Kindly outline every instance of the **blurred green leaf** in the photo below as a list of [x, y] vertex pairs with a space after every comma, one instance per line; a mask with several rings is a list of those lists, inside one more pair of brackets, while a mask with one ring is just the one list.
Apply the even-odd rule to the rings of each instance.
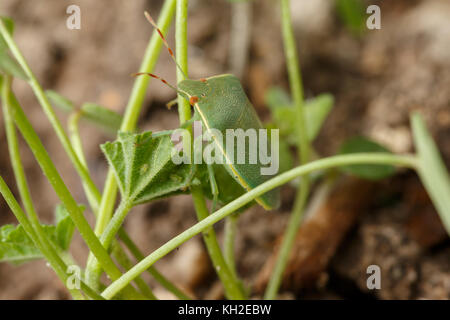
[[110, 133], [116, 134], [120, 129], [123, 117], [119, 114], [111, 110], [94, 103], [86, 103], [81, 106], [82, 118], [87, 120], [101, 128]]
[[[79, 111], [81, 115], [81, 119], [85, 120], [89, 122], [102, 130], [107, 133], [116, 135], [120, 128], [122, 121], [123, 117], [119, 114], [109, 109], [94, 103], [84, 103]], [[71, 112], [75, 111], [75, 107], [72, 101], [68, 99], [56, 92], [52, 90], [47, 90], [46, 93], [47, 96], [54, 105], [66, 112]]]
[[66, 112], [71, 112], [75, 109], [74, 105], [72, 101], [66, 98], [55, 91], [51, 90], [46, 90], [45, 92], [47, 96], [48, 99], [57, 107]]
[[[8, 17], [2, 17], [4, 16], [0, 17], [0, 18], [4, 24], [8, 32], [12, 35], [14, 31], [14, 23], [12, 19]], [[6, 42], [2, 36], [0, 34], [0, 51], [3, 51], [8, 49], [8, 46]]]
[[339, 16], [349, 30], [356, 35], [361, 35], [365, 31], [366, 25], [366, 14], [362, 0], [337, 0], [336, 4], [336, 8]]
[[174, 194], [184, 192], [188, 187], [194, 174], [195, 166], [185, 164], [175, 165], [171, 157], [172, 156], [173, 144], [169, 135], [165, 135], [156, 137], [152, 137], [152, 132], [146, 132], [139, 134], [126, 133], [120, 132], [117, 141], [104, 143], [101, 148], [114, 171], [122, 196], [123, 200], [128, 201], [135, 205]]
[[417, 112], [411, 115], [411, 122], [416, 150], [417, 150], [419, 161], [419, 168], [418, 173], [434, 204], [446, 229], [448, 234], [450, 235], [450, 177], [447, 169], [441, 157], [438, 149], [422, 118]]
[[321, 94], [313, 99], [306, 101], [305, 110], [305, 114], [307, 126], [308, 137], [310, 141], [315, 139], [319, 133], [328, 115], [332, 109], [334, 104], [334, 97], [330, 94]]
[[[357, 176], [365, 179], [372, 180], [376, 180], [383, 179], [392, 175], [395, 173], [395, 169], [393, 166], [385, 165], [352, 165], [340, 167], [340, 170]], [[365, 153], [376, 152], [381, 152], [390, 153], [390, 151], [384, 147], [379, 144], [372, 141], [364, 137], [353, 137], [344, 142], [340, 149], [339, 154]]]
[[7, 51], [1, 51], [0, 49], [0, 71], [6, 74], [8, 74], [21, 79], [26, 80], [29, 78], [27, 76], [15, 59], [10, 56]]
[[[280, 136], [285, 137], [290, 145], [296, 145], [298, 140], [296, 134], [297, 123], [296, 118], [296, 111], [289, 97], [285, 91], [279, 88], [272, 88], [266, 93], [265, 100], [267, 104], [272, 112], [272, 117], [276, 127], [280, 129]], [[308, 139], [312, 141], [317, 137], [328, 115], [333, 108], [334, 100], [333, 96], [329, 94], [321, 94], [314, 98], [305, 101], [305, 115], [307, 126]]]

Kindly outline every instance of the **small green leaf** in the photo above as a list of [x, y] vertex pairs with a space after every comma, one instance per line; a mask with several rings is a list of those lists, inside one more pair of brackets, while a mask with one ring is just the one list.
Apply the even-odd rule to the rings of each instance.
[[[12, 35], [14, 31], [14, 23], [12, 19], [8, 17], [0, 17], [8, 32]], [[3, 51], [8, 49], [8, 46], [6, 42], [2, 36], [0, 34], [0, 51]]]
[[292, 105], [292, 102], [289, 96], [286, 91], [278, 87], [271, 87], [265, 94], [265, 101], [271, 110], [273, 110], [279, 107], [288, 107]]
[[[55, 240], [58, 246], [65, 251], [69, 249], [72, 238], [75, 228], [75, 226], [67, 210], [63, 204], [58, 204], [55, 210], [55, 226], [56, 224], [55, 233]], [[84, 206], [79, 206], [84, 210]]]
[[[357, 176], [365, 179], [372, 180], [377, 180], [385, 178], [390, 176], [395, 173], [395, 167], [387, 165], [350, 165], [341, 167], [340, 170]], [[384, 147], [379, 144], [372, 141], [364, 137], [354, 137], [344, 142], [340, 149], [339, 154], [365, 153], [376, 152], [383, 152], [390, 153], [390, 151]]]
[[321, 94], [313, 99], [306, 101], [305, 110], [305, 115], [307, 126], [307, 131], [309, 140], [312, 141], [316, 138], [320, 131], [328, 115], [332, 109], [334, 104], [334, 97], [330, 94]]
[[360, 0], [337, 0], [336, 7], [339, 16], [349, 30], [356, 35], [360, 35], [365, 31], [366, 25], [366, 14], [364, 8], [363, 2]]
[[0, 71], [2, 72], [24, 80], [28, 79], [27, 75], [25, 73], [15, 59], [10, 56], [7, 52], [8, 51], [1, 51], [0, 49]]
[[[290, 145], [296, 145], [298, 140], [296, 135], [297, 121], [296, 111], [288, 95], [282, 89], [276, 88], [272, 88], [267, 93], [265, 97], [266, 102], [272, 112], [273, 120], [280, 131], [280, 136], [285, 137]], [[333, 96], [329, 94], [321, 94], [314, 98], [305, 101], [305, 115], [307, 126], [307, 132], [308, 138], [311, 142], [316, 138], [325, 120], [332, 109], [334, 102]]]
[[12, 225], [5, 225], [0, 228], [0, 262], [9, 262], [15, 264], [20, 264], [29, 261], [42, 258], [42, 254], [25, 232], [22, 226], [20, 225], [16, 227]]
[[[120, 114], [97, 104], [93, 103], [84, 103], [81, 107], [80, 111], [81, 115], [81, 119], [89, 121], [92, 124], [98, 127], [104, 131], [109, 134], [115, 134], [119, 131], [123, 118]], [[73, 102], [56, 92], [52, 90], [47, 90], [46, 93], [47, 96], [53, 104], [62, 110], [66, 112], [71, 112], [75, 111], [75, 107]]]
[[[5, 225], [0, 228], [0, 262], [9, 262], [13, 264], [19, 264], [33, 260], [43, 258], [43, 256], [21, 225], [16, 226], [10, 225]], [[51, 241], [55, 241], [55, 226], [51, 225], [42, 225], [44, 232]]]
[[74, 111], [75, 108], [73, 102], [55, 91], [51, 90], [46, 90], [45, 93], [50, 101], [57, 107], [66, 112], [70, 112]]
[[419, 161], [419, 175], [432, 200], [449, 235], [450, 235], [450, 178], [449, 173], [441, 157], [438, 149], [422, 118], [418, 113], [413, 113], [411, 117], [411, 122], [416, 150], [417, 150]]
[[111, 110], [96, 104], [92, 103], [84, 103], [81, 109], [82, 113], [82, 117], [87, 120], [100, 127], [106, 131], [110, 133], [116, 134], [120, 129], [123, 117], [119, 114]]
[[169, 135], [165, 135], [156, 137], [152, 137], [152, 132], [146, 132], [139, 134], [126, 133], [120, 132], [118, 140], [112, 142], [108, 142], [102, 145], [101, 148], [115, 173], [119, 187], [123, 200], [128, 201], [135, 205], [174, 194], [184, 192], [189, 185], [193, 175], [195, 166], [185, 164], [175, 165], [172, 159], [172, 151], [174, 147]]

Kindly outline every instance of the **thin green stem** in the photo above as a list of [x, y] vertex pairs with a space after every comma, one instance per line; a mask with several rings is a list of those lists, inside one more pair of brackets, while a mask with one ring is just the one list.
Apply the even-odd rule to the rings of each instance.
[[[237, 299], [245, 299], [245, 295], [233, 273], [232, 273], [223, 256], [213, 227], [212, 226], [203, 231], [203, 237], [212, 263], [224, 287], [226, 296], [230, 299], [236, 300]], [[203, 194], [198, 194], [201, 189], [197, 187], [192, 187], [191, 191], [197, 215], [198, 220], [201, 221], [209, 216], [209, 214]]]
[[[245, 296], [239, 285], [232, 273], [229, 269], [222, 254], [215, 232], [213, 228], [209, 228], [202, 234], [211, 260], [218, 275], [224, 287], [226, 296], [231, 299], [244, 299]], [[187, 30], [188, 0], [177, 0], [176, 13], [176, 60], [181, 70], [177, 70], [177, 82], [181, 82], [188, 73], [188, 53]], [[207, 208], [202, 189], [200, 187], [192, 186], [191, 191], [192, 196], [197, 215], [199, 221], [209, 216], [209, 212]], [[180, 125], [191, 119], [191, 105], [180, 95], [178, 95], [178, 101]]]
[[[125, 253], [123, 249], [122, 249], [117, 241], [112, 242], [112, 252], [117, 262], [127, 271], [133, 266], [131, 261]], [[137, 277], [134, 281], [141, 292], [146, 297], [151, 300], [157, 300], [156, 296], [154, 295], [152, 291], [146, 283], [141, 277]]]
[[[122, 201], [117, 208], [113, 216], [105, 230], [100, 237], [101, 243], [106, 250], [109, 249], [114, 239], [115, 235], [121, 226], [126, 216], [132, 207], [128, 202]], [[86, 271], [86, 280], [89, 285], [97, 290], [99, 288], [99, 284], [100, 278], [102, 271], [102, 267], [100, 263], [94, 256], [90, 255], [88, 259]]]
[[[110, 168], [108, 171], [99, 207], [95, 230], [96, 235], [102, 235], [110, 220], [113, 212], [118, 190], [114, 171]], [[149, 77], [136, 77], [120, 129], [122, 131], [134, 131], [136, 127], [138, 117], [142, 108], [149, 81]], [[162, 42], [157, 32], [155, 30], [152, 35], [144, 55], [140, 68], [140, 72], [152, 72], [158, 58], [162, 46]], [[166, 0], [161, 10], [160, 17], [158, 21], [158, 25], [162, 32], [166, 33], [172, 21], [175, 11], [176, 0]], [[94, 276], [100, 272], [91, 253], [87, 265], [87, 273], [93, 276], [88, 283], [92, 285], [100, 280]], [[92, 269], [98, 269], [94, 272]]]
[[[105, 249], [102, 245], [85, 218], [81, 210], [63, 181], [42, 143], [25, 114], [12, 93], [10, 93], [7, 99], [10, 106], [11, 114], [14, 119], [16, 124], [40, 166], [59, 198], [69, 213], [71, 218], [85, 241], [89, 248], [101, 263], [103, 268], [113, 280], [119, 278], [122, 274], [114, 263]], [[132, 293], [132, 288], [128, 288], [127, 294]]]
[[[47, 259], [52, 267], [63, 282], [65, 284], [67, 284], [68, 276], [66, 273], [67, 267], [61, 258], [56, 254], [52, 253], [52, 247], [45, 245], [40, 242], [41, 236], [34, 230], [26, 215], [14, 197], [12, 193], [1, 176], [0, 177], [0, 192], [18, 221], [23, 227], [25, 231], [30, 237], [33, 242]], [[82, 281], [80, 281], [80, 287], [87, 295], [93, 299], [105, 299], [100, 296]], [[75, 290], [69, 289], [74, 298], [79, 299], [84, 299], [83, 295]]]
[[[149, 81], [149, 77], [136, 77], [126, 109], [123, 121], [120, 130], [123, 131], [134, 131], [136, 127], [138, 117], [141, 111]], [[96, 234], [99, 235], [103, 232], [111, 218], [117, 194], [117, 186], [113, 170], [109, 168], [103, 192], [95, 229]], [[159, 56], [162, 44], [162, 42], [156, 30], [152, 36], [148, 45], [141, 65], [139, 71], [142, 72], [152, 72]], [[175, 11], [176, 0], [166, 0], [161, 10], [159, 19], [157, 24], [162, 32], [166, 33], [172, 21]]]
[[225, 221], [224, 244], [224, 254], [225, 260], [229, 268], [233, 275], [236, 279], [238, 278], [237, 273], [235, 261], [235, 240], [237, 229], [238, 216], [234, 215], [230, 215]]
[[[160, 273], [157, 269], [152, 266], [147, 269], [148, 273], [166, 289], [177, 297], [182, 300], [191, 300], [192, 298], [186, 294], [180, 289], [177, 287]], [[136, 245], [124, 230], [120, 229], [118, 233], [120, 238], [126, 247], [131, 253], [137, 261], [140, 261], [145, 258], [145, 257]]]
[[340, 166], [362, 164], [385, 164], [410, 168], [418, 171], [418, 162], [416, 157], [411, 155], [396, 155], [385, 153], [359, 153], [357, 154], [339, 155], [322, 159], [294, 168], [267, 181], [226, 205], [167, 242], [141, 261], [103, 291], [102, 296], [106, 298], [110, 298], [117, 294], [120, 290], [136, 277], [147, 269], [164, 256], [181, 245], [188, 240], [209, 228], [219, 221], [233, 213], [237, 210], [261, 195], [296, 178], [318, 170], [324, 170]]
[[8, 32], [2, 21], [0, 19], [0, 32], [8, 45], [8, 47], [27, 76], [27, 80], [45, 113], [56, 133], [62, 145], [82, 180], [84, 184], [93, 194], [97, 189], [91, 177], [81, 162], [71, 144], [68, 137], [54, 111], [46, 95], [25, 59], [17, 45], [10, 34]]
[[[188, 4], [188, 0], [177, 0], [176, 9], [176, 28], [175, 32], [176, 46], [176, 60], [178, 64], [182, 70], [177, 69], [177, 82], [180, 82], [185, 79], [186, 75], [188, 75], [188, 53], [187, 30]], [[178, 108], [180, 126], [191, 118], [191, 107], [187, 100], [180, 95], [178, 95]]]
[[[65, 270], [63, 261], [60, 259], [43, 230], [33, 204], [21, 159], [15, 125], [10, 113], [9, 99], [7, 98], [10, 94], [12, 78], [9, 76], [5, 76], [2, 85], [2, 101], [4, 120], [10, 158], [20, 196], [26, 211], [30, 222], [30, 226], [34, 231], [36, 235], [34, 242], [43, 250], [41, 250], [57, 274], [64, 283], [67, 277], [64, 271]], [[75, 299], [82, 299], [83, 297], [77, 290], [69, 289], [70, 292]]]
[[[298, 60], [298, 54], [291, 20], [290, 7], [290, 0], [280, 0], [281, 8], [282, 31], [283, 35], [285, 53], [291, 91], [297, 112], [297, 148], [300, 164], [306, 164], [310, 158], [311, 148], [307, 133], [304, 105], [304, 98], [300, 67]], [[298, 229], [301, 223], [304, 209], [308, 199], [310, 184], [309, 177], [305, 176], [301, 178], [291, 216], [283, 238], [278, 257], [265, 294], [265, 299], [273, 299], [276, 297], [292, 246]]]
[[[286, 267], [289, 257], [292, 248], [296, 237], [297, 232], [301, 223], [305, 206], [308, 198], [308, 191], [298, 191], [294, 204], [293, 210], [290, 216], [282, 241], [276, 262], [264, 296], [265, 300], [272, 300], [276, 298], [279, 288], [281, 284], [282, 276]], [[305, 185], [300, 185], [301, 190], [305, 190]]]
[[[78, 111], [72, 113], [68, 121], [68, 125], [71, 142], [76, 153], [81, 162], [88, 172], [87, 162], [83, 150], [82, 143], [78, 127], [82, 112]], [[128, 270], [132, 265], [121, 246], [117, 244], [114, 239], [112, 244], [114, 249], [112, 252], [115, 259], [120, 265]], [[90, 189], [83, 184], [84, 189], [91, 208], [95, 216], [97, 216], [98, 207], [102, 197], [98, 191], [93, 194]], [[86, 278], [95, 285], [93, 287], [97, 288], [101, 274], [101, 266], [93, 255], [89, 255], [92, 260], [88, 260], [88, 262], [97, 264], [88, 274], [90, 276]], [[138, 277], [135, 282], [138, 287], [144, 295], [151, 299], [155, 299], [155, 297], [150, 289], [142, 278]]]
[[[70, 140], [77, 157], [78, 158], [88, 174], [90, 175], [86, 159], [84, 155], [82, 143], [81, 138], [79, 132], [79, 121], [82, 115], [81, 111], [76, 111], [70, 115], [68, 122], [68, 127]], [[97, 215], [99, 203], [101, 195], [97, 187], [91, 188], [83, 181], [82, 182], [83, 188], [87, 199], [92, 210], [95, 215]]]

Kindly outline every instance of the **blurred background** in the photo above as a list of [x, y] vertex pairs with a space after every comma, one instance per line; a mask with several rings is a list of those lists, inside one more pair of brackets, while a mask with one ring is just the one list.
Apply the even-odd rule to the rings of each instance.
[[[413, 152], [408, 113], [420, 109], [446, 161], [450, 165], [450, 2], [446, 0], [361, 1], [363, 9], [373, 3], [381, 7], [381, 30], [367, 30], [358, 18], [340, 10], [340, 1], [324, 0], [292, 0], [292, 15], [299, 52], [306, 99], [327, 92], [334, 96], [334, 107], [314, 145], [321, 156], [334, 155], [345, 138], [363, 134], [399, 153]], [[416, 175], [409, 171], [400, 171], [397, 175], [381, 182], [371, 182], [350, 178], [342, 178], [318, 208], [311, 208], [298, 236], [288, 267], [280, 297], [287, 299], [333, 298], [388, 299], [450, 299], [450, 242], [428, 197]], [[80, 105], [85, 102], [93, 102], [123, 113], [133, 82], [129, 74], [137, 71], [152, 30], [142, 13], [148, 9], [156, 19], [162, 4], [160, 0], [104, 1], [1, 0], [0, 13], [15, 20], [15, 39], [44, 88], [55, 90]], [[265, 97], [270, 88], [279, 87], [289, 90], [280, 26], [280, 12], [277, 0], [256, 0], [240, 3], [223, 0], [190, 0], [188, 26], [190, 78], [199, 78], [229, 72], [239, 76], [253, 105], [265, 121], [271, 120]], [[238, 271], [259, 298], [270, 274], [275, 252], [294, 200], [295, 189], [288, 185], [283, 188], [283, 203], [279, 211], [267, 212], [255, 205], [240, 218], [237, 245]], [[196, 222], [191, 198], [187, 195], [136, 207], [126, 220], [126, 229], [144, 252], [148, 253]], [[159, 270], [198, 298], [223, 298], [223, 292], [211, 266], [201, 239], [197, 236], [156, 264]], [[69, 298], [63, 286], [43, 260], [19, 266], [0, 264], [0, 299], [63, 299]], [[16, 95], [76, 199], [86, 203], [79, 180], [29, 86], [18, 79], [14, 84]], [[139, 123], [141, 129], [164, 130], [178, 127], [177, 109], [168, 110], [164, 105], [176, 96], [170, 89], [152, 80]], [[22, 142], [22, 155], [36, 207], [43, 221], [51, 223], [57, 199], [27, 147]], [[106, 161], [98, 145], [113, 138], [84, 123], [81, 130], [88, 162], [96, 183], [101, 186], [107, 170]], [[0, 172], [10, 186], [15, 186], [7, 151], [3, 121], [0, 121]], [[154, 73], [176, 83], [174, 63], [163, 49]], [[81, 7], [81, 30], [66, 29], [66, 9], [71, 3]], [[366, 268], [373, 264], [380, 266], [382, 273], [382, 290], [368, 290]], [[77, 234], [72, 249], [75, 260], [84, 264], [88, 250]], [[16, 222], [4, 201], [0, 198], [0, 225]], [[162, 298], [172, 297], [156, 285], [155, 293]], [[173, 27], [168, 36], [169, 43], [174, 44]], [[59, 111], [62, 122], [68, 116]], [[222, 223], [216, 227], [221, 236]], [[88, 219], [93, 222], [92, 215], [87, 211]]]

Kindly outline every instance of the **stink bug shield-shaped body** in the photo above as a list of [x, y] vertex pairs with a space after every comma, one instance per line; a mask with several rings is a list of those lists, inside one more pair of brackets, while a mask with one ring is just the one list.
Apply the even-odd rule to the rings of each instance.
[[[227, 129], [241, 129], [245, 131], [253, 128], [258, 134], [260, 129], [264, 129], [258, 116], [252, 105], [248, 99], [240, 83], [239, 79], [232, 75], [228, 74], [224, 74], [200, 80], [193, 80], [189, 79], [181, 81], [178, 85], [181, 95], [192, 103], [198, 118], [200, 118], [204, 126], [208, 129], [215, 129], [220, 131], [222, 137], [227, 137], [226, 133]], [[261, 174], [262, 163], [253, 163], [249, 163], [249, 149], [251, 146], [247, 143], [245, 151], [245, 163], [241, 164], [236, 162], [236, 156], [239, 152], [237, 143], [233, 143], [234, 150], [228, 150], [226, 144], [220, 139], [213, 134], [214, 143], [218, 144], [225, 160], [224, 166], [233, 178], [243, 187], [249, 191], [264, 182], [271, 178], [271, 176]], [[278, 207], [279, 203], [279, 189], [273, 189], [255, 200], [266, 209], [270, 209]], [[270, 138], [266, 141], [270, 145]], [[272, 150], [269, 146], [267, 150]], [[229, 158], [233, 155], [234, 159]]]
[[[168, 83], [164, 79], [152, 74], [146, 74], [160, 80], [174, 89], [193, 105], [197, 118], [201, 119], [203, 125], [208, 129], [214, 129], [220, 131], [222, 137], [226, 137], [226, 129], [241, 129], [245, 132], [249, 129], [255, 129], [259, 136], [260, 129], [264, 129], [256, 112], [247, 97], [237, 77], [229, 74], [213, 76], [205, 79], [197, 80], [185, 79], [178, 84], [178, 89]], [[259, 162], [249, 163], [249, 144], [245, 151], [246, 162], [242, 164], [230, 158], [230, 154], [237, 155], [239, 150], [238, 146], [234, 143], [234, 150], [227, 150], [227, 146], [213, 134], [213, 140], [218, 146], [224, 158], [229, 160], [223, 164], [230, 175], [244, 188], [248, 191], [270, 179], [271, 175], [262, 175], [261, 170], [264, 166]], [[279, 189], [274, 189], [256, 198], [257, 202], [267, 210], [279, 207], [280, 198]], [[162, 39], [177, 67], [184, 73], [177, 63], [173, 53], [163, 35], [150, 15], [146, 12], [145, 14], [148, 20], [157, 31]], [[269, 144], [266, 150], [273, 150]], [[270, 137], [266, 142], [270, 144]]]

